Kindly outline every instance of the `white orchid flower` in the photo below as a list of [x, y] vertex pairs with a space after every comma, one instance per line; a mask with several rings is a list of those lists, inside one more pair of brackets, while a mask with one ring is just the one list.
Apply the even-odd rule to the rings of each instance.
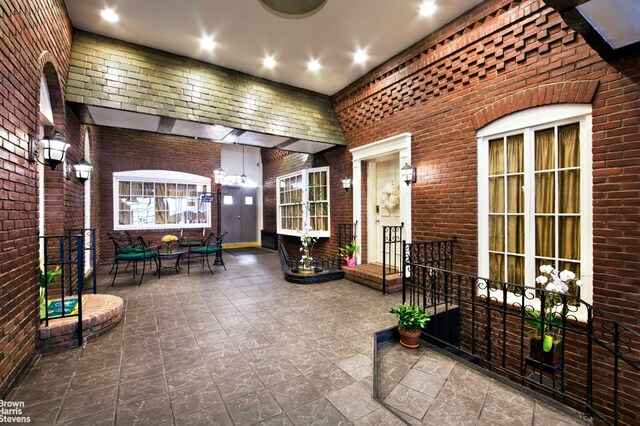
[[563, 270], [559, 275], [560, 279], [565, 283], [574, 279], [575, 279], [575, 274], [572, 272], [568, 270]]

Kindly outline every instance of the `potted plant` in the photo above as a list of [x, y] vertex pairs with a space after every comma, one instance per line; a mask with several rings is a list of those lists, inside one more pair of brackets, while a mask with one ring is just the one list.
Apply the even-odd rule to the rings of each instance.
[[398, 328], [401, 338], [400, 337], [400, 343], [407, 348], [417, 348], [419, 344], [420, 331], [424, 328], [426, 322], [430, 320], [429, 315], [423, 308], [416, 304], [412, 305], [406, 303], [390, 309], [390, 312], [397, 318]]
[[[545, 286], [546, 294], [544, 300], [544, 307], [539, 311], [532, 309], [525, 309], [526, 321], [531, 328], [528, 332], [530, 347], [530, 357], [540, 362], [549, 365], [555, 365], [560, 362], [562, 342], [562, 337], [557, 333], [558, 327], [562, 324], [566, 311], [566, 307], [560, 309], [563, 305], [563, 296], [569, 289], [568, 284], [575, 280], [576, 276], [573, 272], [566, 270], [559, 272], [550, 265], [541, 265], [540, 270], [541, 274], [536, 279], [536, 283]], [[576, 280], [575, 284], [581, 287], [581, 280]]]
[[355, 242], [351, 242], [346, 244], [342, 247], [338, 247], [338, 252], [339, 256], [343, 258], [345, 261], [348, 269], [354, 269], [356, 260], [355, 255], [359, 249]]

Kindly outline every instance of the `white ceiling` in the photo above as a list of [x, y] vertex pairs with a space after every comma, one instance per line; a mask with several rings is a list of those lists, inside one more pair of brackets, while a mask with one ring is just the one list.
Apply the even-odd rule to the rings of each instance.
[[[332, 95], [375, 67], [476, 5], [483, 0], [434, 0], [437, 6], [435, 14], [429, 17], [420, 16], [419, 10], [424, 0], [329, 0], [319, 12], [304, 19], [286, 19], [271, 14], [255, 0], [65, 0], [74, 27], [96, 33], [182, 55], [328, 95]], [[115, 25], [100, 18], [100, 12], [105, 6], [112, 7], [121, 19]], [[200, 48], [199, 39], [203, 36], [213, 36], [216, 46], [210, 53]], [[353, 55], [357, 49], [366, 49], [370, 56], [364, 65], [353, 63]], [[261, 62], [265, 55], [272, 55], [279, 64], [273, 69], [266, 69]], [[307, 71], [306, 64], [311, 59], [318, 59], [323, 66], [316, 72]]]
[[591, 0], [577, 7], [579, 11], [589, 22], [594, 28], [607, 42], [612, 48], [616, 49], [625, 47], [640, 41], [640, 0]]

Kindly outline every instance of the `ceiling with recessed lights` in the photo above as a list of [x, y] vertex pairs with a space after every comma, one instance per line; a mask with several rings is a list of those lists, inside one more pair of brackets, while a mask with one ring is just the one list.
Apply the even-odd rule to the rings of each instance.
[[[466, 11], [479, 4], [483, 0], [404, 0], [400, 1], [380, 0], [327, 0], [318, 10], [296, 17], [274, 14], [258, 0], [191, 0], [187, 1], [135, 0], [65, 0], [73, 26], [88, 31], [193, 58], [328, 95], [332, 95], [372, 69]], [[117, 15], [117, 21], [102, 18], [101, 13], [106, 7]]]

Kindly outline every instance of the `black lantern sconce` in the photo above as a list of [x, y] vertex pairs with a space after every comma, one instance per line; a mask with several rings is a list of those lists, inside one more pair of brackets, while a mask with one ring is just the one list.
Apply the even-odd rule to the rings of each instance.
[[412, 167], [407, 163], [405, 163], [405, 165], [401, 168], [400, 172], [401, 178], [407, 185], [408, 186], [412, 183], [416, 183], [417, 181], [416, 168]]
[[[48, 165], [54, 171], [58, 165], [64, 161], [66, 154], [66, 152], [70, 145], [56, 129], [53, 135], [43, 138], [40, 142], [40, 146], [42, 150], [44, 163], [41, 164]], [[34, 161], [38, 161], [38, 153], [35, 148], [32, 153], [32, 157]]]
[[349, 177], [346, 176], [342, 178], [341, 183], [342, 181], [342, 186], [345, 190], [347, 193], [352, 186], [352, 179]]
[[76, 177], [83, 185], [88, 179], [90, 175], [92, 168], [91, 164], [87, 162], [83, 157], [78, 164], [74, 165], [75, 173]]

